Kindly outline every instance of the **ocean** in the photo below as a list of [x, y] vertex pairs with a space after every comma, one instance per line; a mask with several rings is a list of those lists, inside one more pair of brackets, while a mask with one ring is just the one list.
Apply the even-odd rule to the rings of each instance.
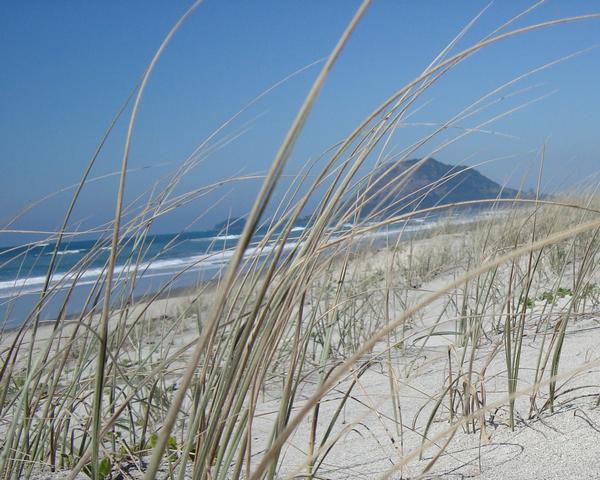
[[[147, 235], [142, 243], [136, 244], [133, 238], [121, 239], [122, 247], [117, 259], [114, 275], [116, 285], [131, 285], [129, 281], [135, 276], [135, 287], [132, 293], [134, 298], [153, 294], [166, 289], [165, 294], [177, 289], [186, 288], [214, 279], [221, 273], [228, 262], [239, 238], [238, 234], [225, 234], [215, 231], [174, 234]], [[0, 322], [5, 330], [21, 325], [39, 301], [56, 244], [50, 242], [27, 245], [0, 247]], [[69, 295], [68, 309], [62, 314], [73, 315], [81, 311], [90, 295], [98, 292], [98, 279], [104, 272], [110, 252], [110, 246], [97, 240], [63, 241], [58, 251], [57, 260], [49, 286], [52, 294], [40, 311], [40, 317], [44, 320], [54, 320], [59, 316], [66, 295]], [[383, 230], [370, 232], [362, 240], [382, 244], [391, 241], [400, 234], [411, 235], [421, 230], [431, 228], [437, 223], [434, 217], [427, 219], [418, 219]], [[300, 240], [304, 227], [299, 225], [293, 228], [285, 249], [290, 251]], [[266, 232], [259, 230], [253, 239], [246, 255], [256, 254], [255, 247], [263, 238]], [[335, 231], [330, 232], [332, 239], [353, 227], [349, 223]], [[268, 245], [260, 254], [265, 257], [273, 248]], [[112, 296], [117, 303], [121, 297], [116, 288]]]

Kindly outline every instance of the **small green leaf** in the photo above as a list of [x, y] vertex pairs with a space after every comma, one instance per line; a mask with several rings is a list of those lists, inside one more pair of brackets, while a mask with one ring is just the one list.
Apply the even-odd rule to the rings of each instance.
[[107, 457], [106, 457], [101, 460], [99, 464], [98, 471], [100, 478], [103, 479], [107, 478], [110, 474], [112, 470], [112, 466], [109, 458]]

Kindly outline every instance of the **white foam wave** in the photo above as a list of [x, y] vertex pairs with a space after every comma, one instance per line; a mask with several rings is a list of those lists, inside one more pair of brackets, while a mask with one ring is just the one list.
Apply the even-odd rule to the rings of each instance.
[[229, 234], [227, 235], [218, 235], [214, 237], [212, 237], [212, 239], [217, 240], [230, 240], [239, 239], [241, 235], [237, 234]]
[[[162, 259], [144, 262], [136, 266], [117, 266], [114, 273], [115, 279], [124, 279], [135, 274], [144, 278], [155, 276], [175, 274], [185, 269], [189, 271], [204, 270], [217, 270], [226, 265], [234, 252], [233, 248], [219, 251], [179, 258]], [[36, 276], [4, 281], [0, 281], [0, 298], [5, 298], [27, 293], [36, 293], [46, 280], [46, 276]], [[82, 273], [78, 272], [56, 273], [51, 280], [51, 286], [58, 288], [70, 288], [74, 281], [79, 286], [93, 284], [104, 272], [104, 268], [91, 268]], [[402, 227], [365, 233], [361, 238], [376, 238], [408, 231], [414, 231], [433, 228], [437, 222], [430, 222], [411, 226], [403, 225]], [[271, 253], [274, 248], [273, 244], [261, 247], [255, 246], [247, 248], [245, 257], [259, 256], [263, 257]], [[290, 241], [284, 245], [284, 251], [288, 251], [302, 244], [304, 242]], [[67, 250], [60, 253], [78, 253], [83, 250]], [[299, 231], [306, 227], [294, 227]], [[335, 234], [330, 240], [336, 238]], [[111, 247], [102, 247], [106, 249]]]
[[[155, 260], [141, 263], [137, 267], [133, 266], [116, 266], [114, 272], [115, 279], [127, 277], [135, 274], [147, 277], [150, 272], [162, 271], [163, 274], [174, 273], [185, 268], [198, 269], [214, 269], [227, 262], [234, 252], [228, 250], [181, 258]], [[104, 272], [104, 268], [91, 268], [82, 273], [78, 272], [56, 273], [51, 280], [51, 285], [61, 288], [69, 288], [75, 280], [78, 286], [94, 283]], [[0, 281], [0, 298], [4, 298], [18, 294], [33, 293], [30, 288], [42, 286], [46, 280], [46, 276], [36, 276], [4, 281]]]
[[[69, 250], [57, 251], [56, 254], [59, 255], [64, 255], [77, 254], [82, 252], [86, 250], [83, 249], [71, 249], [73, 250]], [[49, 252], [45, 254], [48, 255], [52, 255], [55, 253], [53, 252]]]

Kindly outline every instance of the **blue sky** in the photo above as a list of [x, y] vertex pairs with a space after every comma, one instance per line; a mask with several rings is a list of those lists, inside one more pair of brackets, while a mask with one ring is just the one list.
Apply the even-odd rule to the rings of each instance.
[[[190, 3], [181, 1], [74, 2], [1, 2], [0, 9], [0, 195], [3, 223], [27, 204], [77, 181], [109, 121], [135, 85], [160, 42]], [[172, 172], [209, 133], [258, 93], [299, 68], [327, 55], [357, 8], [358, 1], [269, 1], [255, 2], [206, 0], [183, 26], [158, 63], [144, 96], [134, 136], [130, 167], [137, 170], [129, 175], [126, 198], [132, 199]], [[474, 134], [435, 156], [444, 162], [473, 164], [509, 156], [486, 164], [480, 169], [495, 180], [519, 186], [526, 171], [535, 171], [536, 150], [547, 141], [546, 189], [565, 188], [598, 171], [600, 150], [600, 49], [596, 49], [526, 80], [510, 91], [532, 87], [463, 124], [467, 127], [540, 96], [551, 95], [488, 127], [504, 135]], [[416, 75], [487, 2], [375, 0], [327, 81], [286, 172], [297, 173], [304, 163], [350, 132], [373, 108]], [[490, 90], [528, 70], [578, 50], [600, 44], [600, 21], [596, 20], [529, 34], [489, 48], [467, 60], [421, 98], [414, 123], [442, 122]], [[178, 191], [188, 190], [237, 173], [264, 173], [319, 68], [315, 66], [283, 85], [248, 112], [227, 133], [248, 127], [244, 134], [187, 175]], [[203, 214], [196, 228], [206, 228], [229, 214], [244, 214], [259, 183], [245, 182], [182, 208], [157, 224], [157, 231], [176, 231]], [[73, 219], [85, 226], [96, 225], [112, 216], [117, 179], [113, 176], [88, 186]], [[492, 5], [458, 47], [465, 48], [532, 3], [499, 1]], [[549, 1], [515, 26], [561, 17], [600, 11], [600, 1]], [[35, 229], [55, 229], [70, 197], [62, 193], [26, 214], [14, 225]], [[113, 172], [119, 168], [126, 118], [120, 122], [101, 155], [92, 176]], [[426, 127], [406, 125], [393, 139], [393, 148], [400, 149], [427, 131]], [[535, 172], [523, 184], [533, 186]]]

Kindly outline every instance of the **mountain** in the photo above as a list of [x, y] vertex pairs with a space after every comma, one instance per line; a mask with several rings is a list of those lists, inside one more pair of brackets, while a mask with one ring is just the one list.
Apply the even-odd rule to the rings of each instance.
[[[534, 198], [534, 194], [521, 192], [511, 188], [503, 187], [473, 168], [460, 165], [449, 165], [430, 158], [408, 174], [407, 171], [416, 165], [421, 159], [413, 159], [400, 162], [382, 164], [371, 174], [372, 181], [358, 192], [364, 193], [368, 198], [360, 214], [365, 217], [374, 213], [381, 217], [389, 216], [451, 203], [487, 199]], [[245, 217], [233, 217], [215, 224], [213, 231], [221, 232], [226, 231], [230, 234], [240, 234], [244, 227]], [[298, 220], [295, 224], [303, 226], [307, 224], [310, 216]], [[350, 209], [356, 198], [356, 193], [345, 204]], [[470, 209], [480, 208], [482, 206], [472, 205]]]
[[508, 198], [527, 198], [532, 197], [514, 189], [504, 187], [483, 175], [475, 169], [459, 165], [449, 165], [430, 158], [411, 172], [406, 172], [422, 160], [414, 159], [393, 163], [384, 163], [374, 171], [370, 186], [365, 186], [362, 190], [369, 198], [362, 211], [363, 216], [376, 212], [383, 217], [450, 203], [485, 199]]

